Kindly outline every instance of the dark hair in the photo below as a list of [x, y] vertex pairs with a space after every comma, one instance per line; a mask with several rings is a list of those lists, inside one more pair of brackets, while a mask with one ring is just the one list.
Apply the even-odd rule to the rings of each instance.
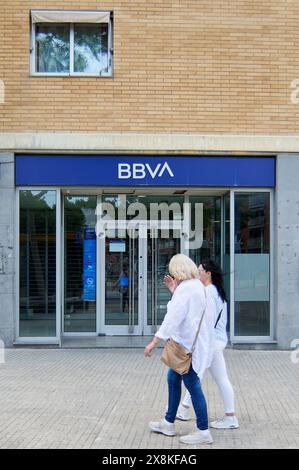
[[223, 280], [223, 272], [220, 266], [217, 264], [211, 259], [206, 259], [201, 262], [201, 264], [205, 271], [210, 272], [211, 272], [211, 277], [212, 283], [217, 289], [218, 293], [224, 303], [225, 300], [227, 302], [226, 294], [224, 289]]

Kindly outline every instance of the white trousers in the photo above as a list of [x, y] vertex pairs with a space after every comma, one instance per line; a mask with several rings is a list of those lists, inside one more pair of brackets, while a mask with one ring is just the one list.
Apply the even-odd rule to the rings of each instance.
[[[219, 389], [224, 405], [224, 413], [235, 413], [234, 404], [234, 392], [231, 384], [228, 377], [227, 372], [226, 365], [223, 352], [227, 344], [222, 341], [216, 341], [216, 346], [212, 361], [210, 366], [208, 370], [209, 370]], [[189, 392], [186, 390], [185, 396], [182, 403], [187, 407], [193, 406]]]

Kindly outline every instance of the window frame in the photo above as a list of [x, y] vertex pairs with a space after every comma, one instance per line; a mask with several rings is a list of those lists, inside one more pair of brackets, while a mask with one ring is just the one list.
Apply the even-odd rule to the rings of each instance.
[[[41, 76], [58, 77], [67, 77], [65, 76], [74, 77], [113, 77], [113, 15], [111, 11], [110, 20], [108, 26], [108, 73], [99, 73], [101, 74], [94, 73], [74, 72], [74, 25], [78, 23], [67, 23], [70, 27], [70, 35], [69, 39], [70, 49], [70, 68], [69, 72], [38, 72], [36, 69], [36, 24], [44, 24], [42, 23], [33, 23], [31, 20], [31, 30], [30, 53], [30, 76], [34, 76], [37, 77]], [[59, 23], [51, 23], [54, 24], [61, 24]], [[89, 23], [92, 24], [99, 24], [97, 23]]]
[[[261, 343], [276, 344], [275, 332], [276, 325], [274, 289], [274, 246], [275, 242], [274, 233], [274, 215], [275, 193], [275, 188], [251, 187], [239, 187], [237, 188], [230, 188], [230, 296], [230, 312], [227, 313], [230, 315], [230, 340], [231, 344], [259, 344]], [[270, 268], [269, 272], [270, 276], [270, 289], [269, 293], [270, 297], [270, 310], [269, 314], [270, 328], [269, 335], [263, 336], [240, 336], [235, 334], [235, 195], [241, 193], [269, 193], [270, 197], [270, 224], [269, 228], [270, 244], [269, 258], [270, 264]]]
[[[59, 187], [51, 186], [21, 186], [15, 188], [15, 233], [14, 231], [15, 239], [15, 256], [14, 265], [16, 274], [14, 284], [16, 294], [15, 299], [15, 316], [16, 322], [15, 327], [14, 344], [53, 344], [61, 346], [61, 307], [62, 303], [61, 268], [62, 263], [61, 252], [61, 195], [60, 197], [61, 191]], [[56, 274], [56, 329], [55, 336], [20, 336], [20, 260], [20, 193], [23, 191], [43, 191], [41, 190], [55, 191], [56, 195]]]

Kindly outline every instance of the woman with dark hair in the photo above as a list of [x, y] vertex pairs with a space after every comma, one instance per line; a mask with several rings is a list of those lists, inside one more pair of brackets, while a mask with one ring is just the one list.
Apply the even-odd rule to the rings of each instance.
[[[214, 328], [216, 339], [216, 346], [211, 364], [209, 369], [219, 389], [224, 405], [225, 416], [221, 419], [214, 421], [210, 423], [211, 427], [218, 429], [233, 429], [239, 427], [238, 421], [235, 415], [234, 400], [234, 392], [228, 376], [223, 352], [227, 344], [227, 335], [226, 331], [227, 319], [227, 301], [223, 283], [223, 273], [220, 267], [211, 259], [207, 259], [202, 261], [198, 269], [200, 279], [205, 286], [207, 291], [213, 299], [215, 303], [215, 321]], [[187, 390], [184, 399], [177, 412], [177, 418], [188, 421], [190, 418], [190, 413], [189, 409], [191, 405], [191, 399]], [[165, 279], [165, 283], [169, 289], [173, 292], [175, 287], [170, 279]]]

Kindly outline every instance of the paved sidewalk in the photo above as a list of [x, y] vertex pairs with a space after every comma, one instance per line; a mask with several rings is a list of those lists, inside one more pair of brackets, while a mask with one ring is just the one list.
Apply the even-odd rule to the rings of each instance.
[[[0, 365], [0, 399], [1, 405], [0, 448], [57, 448], [134, 449], [234, 448], [299, 448], [299, 364], [292, 364], [290, 352], [227, 350], [226, 355], [229, 372], [234, 386], [240, 430], [212, 430], [214, 441], [213, 446], [186, 446], [180, 444], [178, 435], [172, 438], [149, 432], [148, 421], [162, 418], [166, 402], [166, 367], [159, 361], [160, 349], [149, 359], [143, 358], [143, 349], [11, 349], [5, 351], [6, 361]], [[208, 403], [210, 421], [222, 415], [222, 405], [215, 385], [207, 372], [204, 379], [204, 387]], [[193, 431], [195, 424], [194, 418], [191, 422], [176, 422], [178, 434], [183, 434]]]

